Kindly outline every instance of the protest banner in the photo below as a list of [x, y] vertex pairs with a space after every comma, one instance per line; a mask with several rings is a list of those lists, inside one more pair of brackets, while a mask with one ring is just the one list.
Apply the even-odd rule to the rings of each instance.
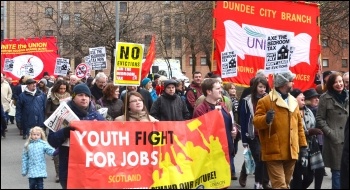
[[291, 42], [287, 49], [293, 48], [293, 53], [289, 61], [289, 70], [297, 75], [294, 81], [294, 86], [302, 90], [306, 90], [315, 86], [314, 79], [318, 71], [318, 60], [320, 53], [320, 45], [319, 41], [320, 27], [318, 23], [320, 12], [317, 3], [310, 3], [290, 1], [216, 1], [213, 16], [215, 20], [215, 28], [213, 34], [215, 48], [213, 53], [214, 61], [217, 65], [217, 69], [216, 73], [222, 75], [222, 60], [221, 56], [222, 52], [227, 52], [234, 51], [237, 55], [237, 76], [233, 77], [223, 78], [223, 81], [232, 82], [238, 85], [249, 86], [250, 79], [255, 77], [256, 72], [260, 69], [264, 69], [265, 65], [267, 44], [266, 40], [267, 36], [287, 35]]
[[141, 189], [150, 188], [162, 189], [177, 188], [183, 189], [200, 188], [210, 188], [215, 189], [228, 187], [231, 183], [227, 138], [224, 126], [224, 121], [221, 112], [216, 109], [206, 114], [192, 120], [182, 121], [143, 122], [91, 121], [72, 121], [71, 126], [77, 129], [71, 132], [68, 173], [68, 188], [104, 188], [108, 189], [135, 188]]
[[105, 47], [96, 47], [94, 48], [89, 48], [89, 54], [90, 58], [89, 63], [91, 66], [92, 70], [100, 70], [105, 69], [107, 68], [107, 64], [106, 51]]
[[141, 72], [142, 62], [144, 50], [144, 45], [142, 44], [131, 43], [117, 42], [117, 45], [114, 70], [114, 85], [118, 85], [131, 86], [140, 85], [141, 77]]
[[68, 69], [70, 66], [69, 59], [61, 58], [57, 58], [56, 61], [55, 69], [54, 71], [54, 75], [60, 75], [64, 76], [67, 75]]
[[1, 41], [1, 68], [5, 69], [5, 60], [10, 58], [13, 62], [12, 70], [7, 69], [7, 71], [3, 70], [6, 74], [6, 76], [12, 77], [14, 81], [19, 80], [22, 76], [27, 75], [32, 77], [37, 80], [40, 80], [42, 77], [42, 73], [46, 71], [50, 74], [53, 74], [56, 61], [57, 56], [58, 57], [57, 53], [56, 38], [54, 37], [45, 37], [41, 38], [14, 39], [5, 39]]

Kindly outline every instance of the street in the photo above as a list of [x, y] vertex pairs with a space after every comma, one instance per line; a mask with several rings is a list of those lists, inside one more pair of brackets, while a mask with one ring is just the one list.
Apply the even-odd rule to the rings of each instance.
[[[1, 189], [28, 189], [29, 185], [28, 178], [21, 175], [21, 156], [23, 147], [25, 142], [19, 134], [17, 127], [13, 123], [8, 126], [8, 131], [6, 137], [1, 139]], [[53, 160], [50, 156], [46, 156], [47, 170], [48, 174], [48, 178], [44, 180], [44, 189], [61, 189], [60, 183], [55, 183], [55, 172]], [[254, 189], [254, 175], [249, 175], [247, 179], [247, 184], [245, 188], [243, 188], [239, 185], [238, 180], [233, 180], [229, 189]], [[236, 176], [239, 177], [240, 169], [242, 165], [243, 161], [243, 155], [242, 153], [243, 149], [240, 142], [239, 146], [239, 150], [235, 158]], [[329, 168], [326, 169], [328, 176], [325, 176], [323, 180], [322, 189], [331, 189], [331, 173]], [[308, 189], [314, 189], [314, 184], [312, 183]]]

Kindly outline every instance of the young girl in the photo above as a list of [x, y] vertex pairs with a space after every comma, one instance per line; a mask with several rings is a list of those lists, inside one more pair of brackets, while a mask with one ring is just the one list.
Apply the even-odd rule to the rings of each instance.
[[58, 154], [58, 149], [56, 150], [49, 145], [46, 138], [44, 131], [41, 127], [35, 126], [30, 131], [29, 137], [27, 141], [24, 146], [22, 157], [22, 176], [28, 175], [29, 179], [29, 189], [43, 189], [43, 179], [47, 177], [45, 153], [51, 156], [54, 156]]

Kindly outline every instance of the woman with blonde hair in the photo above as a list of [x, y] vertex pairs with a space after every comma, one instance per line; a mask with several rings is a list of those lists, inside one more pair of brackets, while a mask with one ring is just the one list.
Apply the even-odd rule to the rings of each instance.
[[28, 176], [29, 180], [29, 189], [43, 189], [43, 178], [47, 178], [46, 163], [45, 154], [50, 156], [54, 156], [58, 154], [58, 149], [55, 149], [48, 144], [44, 130], [40, 127], [36, 126], [31, 129], [29, 133], [29, 137], [25, 143], [22, 155], [22, 176]]
[[127, 93], [127, 100], [123, 107], [123, 109], [125, 112], [125, 114], [116, 118], [115, 121], [159, 121], [150, 115], [149, 114], [146, 107], [144, 103], [144, 100], [141, 94], [137, 92], [133, 91]]

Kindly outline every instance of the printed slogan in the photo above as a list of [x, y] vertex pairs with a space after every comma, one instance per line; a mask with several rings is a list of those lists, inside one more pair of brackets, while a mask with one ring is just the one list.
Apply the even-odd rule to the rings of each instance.
[[198, 118], [186, 121], [166, 122], [116, 122], [94, 121], [72, 121], [71, 126], [77, 128], [70, 136], [70, 146], [68, 180], [68, 188], [148, 188], [159, 189], [178, 188], [182, 189], [195, 188], [224, 188], [230, 186], [230, 171], [227, 140], [224, 128], [217, 129], [216, 125], [224, 125], [222, 116], [219, 111], [215, 110]]

